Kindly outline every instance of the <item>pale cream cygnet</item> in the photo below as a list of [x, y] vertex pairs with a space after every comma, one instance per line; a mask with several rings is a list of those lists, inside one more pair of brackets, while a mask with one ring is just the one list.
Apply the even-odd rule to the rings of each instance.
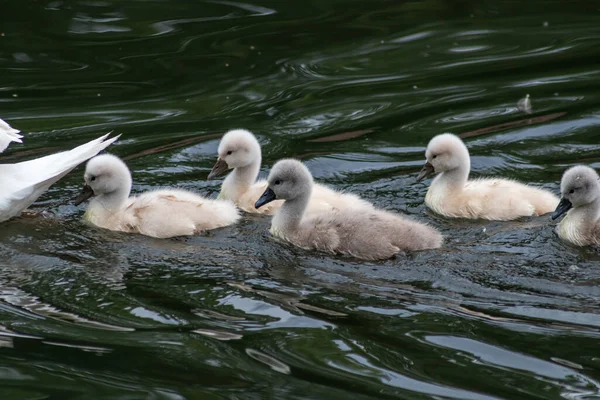
[[429, 142], [426, 152], [426, 163], [416, 180], [419, 181], [433, 173], [440, 173], [434, 179], [427, 192], [425, 202], [428, 207], [437, 213], [449, 217], [496, 220], [511, 220], [526, 216], [536, 216], [548, 213], [555, 209], [559, 201], [555, 195], [548, 191], [530, 186], [511, 180], [499, 178], [488, 178], [468, 180], [470, 169], [470, 157], [467, 148], [459, 137], [447, 133], [436, 136]]
[[259, 208], [277, 199], [285, 201], [273, 218], [270, 231], [273, 235], [302, 248], [322, 251], [330, 253], [347, 255], [367, 260], [388, 259], [400, 251], [407, 251], [437, 248], [443, 243], [442, 236], [436, 229], [396, 214], [373, 208], [343, 208], [305, 214], [314, 185], [311, 173], [305, 165], [299, 161], [291, 159], [283, 159], [275, 164], [268, 177], [268, 187], [255, 205]]
[[561, 200], [552, 216], [553, 221], [565, 213], [567, 214], [558, 225], [556, 230], [560, 238], [578, 246], [600, 246], [600, 178], [596, 171], [589, 167], [580, 165], [569, 168], [563, 175], [561, 182]]
[[110, 230], [141, 234], [158, 238], [192, 235], [205, 231], [233, 224], [240, 218], [238, 211], [232, 202], [223, 200], [210, 200], [192, 192], [176, 189], [166, 189], [147, 192], [137, 196], [129, 197], [132, 184], [131, 174], [126, 164], [115, 155], [105, 154], [91, 159], [87, 164], [84, 177], [85, 183], [83, 192], [75, 201], [76, 206], [94, 195], [85, 213], [85, 219], [96, 226]]
[[[254, 206], [257, 200], [267, 188], [267, 180], [257, 180], [261, 165], [261, 147], [255, 136], [249, 131], [242, 129], [236, 129], [226, 133], [221, 140], [218, 149], [218, 159], [208, 176], [209, 180], [223, 174], [229, 170], [233, 169], [223, 182], [219, 196], [220, 199], [229, 199], [245, 212], [272, 215], [281, 207], [283, 201], [275, 201], [257, 210]], [[308, 207], [308, 211], [330, 209], [334, 207], [362, 207], [373, 208], [372, 204], [353, 194], [339, 192], [321, 184], [315, 184], [311, 200]]]

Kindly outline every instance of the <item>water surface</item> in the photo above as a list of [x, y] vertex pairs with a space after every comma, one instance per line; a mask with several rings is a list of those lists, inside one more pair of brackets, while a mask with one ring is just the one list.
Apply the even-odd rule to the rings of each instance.
[[[124, 136], [110, 151], [125, 158], [133, 172], [135, 192], [172, 184], [216, 197], [221, 180], [206, 182], [221, 134], [239, 126], [256, 132], [263, 146], [263, 175], [279, 157], [296, 157], [305, 161], [319, 181], [363, 196], [380, 207], [430, 222], [448, 237], [443, 249], [410, 254], [374, 264], [302, 251], [268, 237], [269, 218], [249, 215], [238, 225], [197, 237], [162, 240], [99, 230], [82, 223], [83, 208], [69, 204], [82, 185], [82, 166], [59, 182], [31, 208], [37, 213], [3, 223], [0, 232], [0, 394], [9, 399], [600, 399], [600, 256], [595, 249], [578, 249], [558, 241], [548, 216], [505, 223], [446, 219], [429, 212], [423, 204], [428, 182], [414, 183], [430, 137], [448, 131], [464, 136], [472, 155], [473, 175], [504, 175], [558, 192], [561, 173], [576, 162], [600, 168], [600, 6], [595, 2], [534, 1], [521, 2], [338, 0], [302, 1], [34, 1], [7, 0], [0, 7], [0, 116], [25, 133], [25, 145], [14, 145], [0, 156], [3, 163], [17, 162], [75, 146], [111, 130]], [[530, 93], [533, 114], [519, 110], [516, 103]]]

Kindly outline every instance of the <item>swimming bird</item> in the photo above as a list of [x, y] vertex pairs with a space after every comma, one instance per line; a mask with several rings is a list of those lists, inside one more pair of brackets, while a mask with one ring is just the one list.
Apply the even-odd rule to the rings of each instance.
[[417, 178], [418, 182], [433, 173], [440, 173], [430, 185], [425, 198], [426, 205], [436, 213], [449, 217], [496, 220], [511, 220], [526, 216], [537, 216], [553, 211], [560, 200], [555, 195], [548, 191], [523, 184], [513, 180], [498, 178], [487, 178], [468, 180], [470, 169], [470, 157], [467, 148], [459, 137], [446, 133], [434, 137], [429, 143], [426, 150], [426, 163]]
[[[267, 188], [267, 182], [263, 180], [257, 180], [261, 165], [261, 147], [255, 136], [249, 131], [242, 129], [235, 129], [226, 133], [221, 140], [218, 149], [218, 158], [207, 179], [212, 179], [223, 174], [229, 170], [234, 169], [223, 181], [219, 198], [232, 200], [239, 208], [246, 212], [273, 215], [282, 205], [282, 201], [275, 201], [257, 210], [254, 206], [255, 202]], [[332, 207], [363, 207], [372, 208], [372, 204], [353, 194], [339, 192], [321, 184], [315, 184], [311, 201], [308, 208], [309, 212], [316, 210], [328, 209]]]
[[557, 226], [556, 230], [560, 238], [577, 246], [600, 245], [600, 178], [595, 170], [586, 166], [580, 165], [569, 168], [563, 175], [561, 182], [561, 200], [552, 216], [553, 221], [566, 213], [566, 215]]
[[14, 164], [0, 164], [0, 222], [7, 220], [17, 215], [29, 206], [44, 192], [52, 185], [81, 163], [91, 158], [117, 140], [118, 136], [108, 139], [108, 134], [70, 150], [27, 161]]
[[130, 171], [126, 164], [118, 157], [110, 154], [104, 154], [93, 158], [87, 163], [84, 177], [85, 185], [81, 194], [74, 202], [76, 206], [93, 196], [84, 216], [87, 221], [99, 227], [115, 231], [135, 233], [158, 238], [165, 238], [198, 234], [205, 231], [233, 224], [240, 218], [237, 208], [232, 202], [224, 200], [211, 200], [189, 191], [177, 189], [165, 189], [147, 192], [137, 196], [129, 197], [132, 184], [132, 179]]
[[302, 248], [316, 250], [336, 254], [343, 254], [366, 260], [386, 259], [393, 257], [397, 252], [437, 248], [442, 245], [442, 236], [436, 229], [399, 215], [374, 208], [339, 208], [306, 214], [308, 205], [314, 185], [311, 173], [302, 162], [292, 159], [282, 159], [275, 164], [268, 177], [268, 187], [254, 205], [259, 208], [275, 200], [284, 200], [283, 204], [273, 218], [270, 231], [273, 235]]
[[19, 135], [20, 131], [11, 127], [8, 123], [1, 119], [0, 120], [0, 153], [4, 151], [10, 144], [12, 142], [22, 143], [22, 135]]

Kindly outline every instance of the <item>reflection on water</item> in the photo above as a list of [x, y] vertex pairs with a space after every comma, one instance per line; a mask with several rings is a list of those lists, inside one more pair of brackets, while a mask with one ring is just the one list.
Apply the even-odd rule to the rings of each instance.
[[[556, 192], [563, 169], [580, 161], [600, 169], [599, 137], [600, 41], [597, 3], [549, 1], [524, 3], [339, 1], [303, 2], [260, 1], [144, 2], [128, 1], [25, 2], [9, 1], [0, 5], [0, 116], [24, 133], [26, 141], [2, 154], [2, 162], [16, 162], [70, 147], [112, 130], [124, 136], [111, 150], [126, 159], [134, 174], [135, 192], [172, 184], [214, 197], [221, 181], [206, 181], [222, 133], [241, 126], [257, 133], [263, 146], [263, 174], [279, 157], [301, 157], [320, 181], [364, 196], [379, 206], [431, 222], [448, 237], [444, 248], [372, 264], [304, 252], [270, 238], [268, 218], [247, 215], [241, 223], [204, 236], [162, 240], [99, 230], [81, 222], [82, 209], [69, 204], [81, 186], [81, 166], [39, 199], [32, 213], [2, 224], [0, 235], [0, 376], [2, 399], [49, 398], [296, 398], [359, 399], [392, 398], [515, 399], [546, 398], [589, 399], [600, 397], [599, 310], [600, 255], [593, 249], [578, 249], [558, 241], [548, 216], [505, 223], [444, 219], [423, 206], [427, 183], [414, 183], [429, 138], [444, 131], [462, 135], [471, 150], [473, 175], [498, 174], [540, 185]], [[518, 101], [530, 94], [532, 113]]]

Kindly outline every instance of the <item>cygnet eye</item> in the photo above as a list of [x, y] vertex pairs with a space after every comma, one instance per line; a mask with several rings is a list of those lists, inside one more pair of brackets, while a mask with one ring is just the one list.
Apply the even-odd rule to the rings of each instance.
[[434, 160], [437, 156], [438, 155], [433, 155], [432, 157]]
[[230, 151], [227, 152], [227, 155], [230, 155], [234, 152], [230, 150]]
[[273, 183], [276, 185], [280, 185], [281, 183], [281, 181], [279, 180], [277, 180]]
[[95, 181], [96, 179], [95, 175], [94, 177], [93, 175], [90, 179], [90, 181]]
[[569, 194], [573, 194], [575, 191], [575, 189], [571, 189], [569, 192]]

